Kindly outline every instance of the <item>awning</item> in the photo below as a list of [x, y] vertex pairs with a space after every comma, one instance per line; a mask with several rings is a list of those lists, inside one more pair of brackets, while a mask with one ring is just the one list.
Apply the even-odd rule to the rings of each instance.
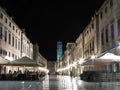
[[108, 64], [117, 62], [120, 63], [120, 56], [116, 55], [112, 53], [107, 53], [103, 54], [98, 57], [94, 59], [89, 59], [87, 60], [83, 63], [80, 65], [83, 66], [87, 67], [90, 66], [101, 67], [105, 65], [109, 65]]
[[95, 59], [96, 62], [120, 62], [120, 56], [116, 55], [112, 53], [105, 53], [105, 54]]
[[21, 58], [10, 62], [10, 65], [14, 65], [27, 66], [40, 66], [40, 64], [38, 64], [35, 60], [29, 59], [31, 58], [24, 56], [26, 57], [23, 57]]

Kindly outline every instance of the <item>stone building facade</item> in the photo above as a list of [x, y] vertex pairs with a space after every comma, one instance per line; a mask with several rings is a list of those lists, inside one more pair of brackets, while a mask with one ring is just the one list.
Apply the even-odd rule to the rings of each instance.
[[5, 10], [0, 7], [0, 51], [1, 57], [6, 58], [11, 60], [15, 60], [16, 59], [21, 58], [21, 40], [22, 30], [16, 25], [12, 19], [12, 17], [11, 17], [7, 14]]
[[[40, 66], [43, 67], [39, 69], [45, 69], [46, 72], [47, 68], [47, 60], [39, 53], [39, 49], [38, 47], [36, 51], [34, 50], [34, 46], [37, 46], [32, 43], [31, 42], [27, 36], [26, 37], [25, 29], [21, 29], [7, 13], [1, 6], [0, 9], [0, 59], [1, 57], [0, 62], [0, 73], [4, 67], [7, 74], [10, 69], [14, 70], [13, 69], [13, 66], [12, 68], [9, 66], [9, 62], [10, 64], [11, 62], [22, 58], [22, 57], [26, 57], [31, 58], [28, 60], [32, 59], [30, 60], [35, 60], [36, 64], [39, 63], [40, 63], [44, 64]], [[33, 55], [37, 52], [36, 60], [35, 58]], [[19, 65], [17, 68], [20, 69]], [[16, 67], [14, 69], [16, 70], [18, 69], [15, 69]], [[36, 62], [37, 60], [38, 62]]]
[[[76, 75], [79, 73], [78, 71], [80, 71], [80, 73], [82, 73], [81, 70], [85, 71], [98, 70], [97, 68], [93, 67], [92, 63], [93, 65], [94, 60], [102, 55], [104, 55], [104, 53], [109, 52], [119, 56], [120, 54], [119, 44], [120, 36], [120, 0], [105, 0], [103, 4], [100, 7], [95, 13], [91, 19], [91, 20], [88, 24], [83, 31], [76, 40], [75, 42], [75, 46], [73, 51], [71, 52], [69, 56], [71, 56], [69, 61], [73, 61], [77, 67], [78, 70], [75, 71]], [[119, 62], [116, 66], [116, 64], [112, 65], [115, 67], [115, 65], [118, 70], [120, 69], [120, 66]], [[60, 69], [57, 70], [64, 70], [64, 68]], [[103, 69], [107, 68], [109, 68], [105, 66]], [[69, 67], [71, 67], [71, 68], [75, 65], [73, 65]], [[84, 63], [83, 65], [82, 63], [83, 61]], [[81, 61], [82, 58], [82, 62]]]

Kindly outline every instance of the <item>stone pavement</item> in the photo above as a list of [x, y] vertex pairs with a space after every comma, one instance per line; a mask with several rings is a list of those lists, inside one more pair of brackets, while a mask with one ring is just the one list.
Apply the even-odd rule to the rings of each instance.
[[76, 78], [72, 77], [72, 78], [69, 76], [57, 76], [51, 75], [53, 76], [46, 76], [45, 80], [43, 81], [0, 81], [0, 90], [120, 90], [120, 82], [101, 82], [103, 83], [97, 82], [86, 82], [79, 79], [81, 78], [74, 77]]
[[[103, 85], [115, 85], [120, 86], [120, 82], [116, 82], [115, 81], [111, 82], [90, 82], [93, 83], [99, 84], [99, 83]], [[75, 77], [78, 83], [81, 82], [80, 77]], [[82, 81], [85, 82], [87, 81]]]

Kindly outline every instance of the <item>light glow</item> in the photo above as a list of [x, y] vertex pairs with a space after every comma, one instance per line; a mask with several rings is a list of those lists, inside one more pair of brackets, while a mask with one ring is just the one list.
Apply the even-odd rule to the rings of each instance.
[[79, 58], [81, 59], [77, 62], [80, 64], [82, 64], [84, 62], [84, 58]]
[[38, 69], [42, 71], [44, 71], [48, 73], [49, 71], [49, 70], [45, 68], [39, 67]]
[[93, 55], [92, 54], [91, 59], [95, 59], [95, 55]]
[[10, 61], [13, 61], [13, 57], [5, 56], [5, 60], [6, 59]]

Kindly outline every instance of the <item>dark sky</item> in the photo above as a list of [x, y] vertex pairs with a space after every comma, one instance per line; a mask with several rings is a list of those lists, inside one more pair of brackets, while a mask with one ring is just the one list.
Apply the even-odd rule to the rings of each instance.
[[58, 0], [54, 1], [46, 0], [0, 0], [0, 5], [4, 8], [6, 8], [6, 12], [11, 16], [13, 17], [13, 19], [16, 23], [21, 29], [25, 28], [27, 37], [31, 40], [32, 43], [36, 42], [39, 44], [40, 52], [47, 60], [56, 60], [56, 51], [57, 45], [56, 47], [57, 41], [62, 41], [63, 43], [63, 52], [66, 48], [65, 47], [67, 42], [75, 42], [75, 41], [79, 35], [83, 30], [85, 27], [89, 22], [94, 14], [102, 4], [104, 0], [82, 0], [74, 1], [76, 0], [64, 1]]

